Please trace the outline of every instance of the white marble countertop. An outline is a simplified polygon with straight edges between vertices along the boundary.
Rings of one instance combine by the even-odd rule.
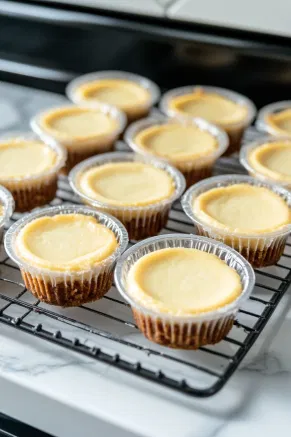
[[[291,365],[290,332],[291,328],[290,293],[286,293],[265,329],[244,361],[240,369],[217,395],[206,399],[191,398],[161,387],[116,369],[51,344],[0,323],[0,411],[45,431],[57,437],[103,436],[186,437],[254,437],[260,435],[267,437],[280,433],[286,435],[285,431],[291,420]],[[61,101],[61,97],[24,88],[0,83],[1,100],[0,107],[0,132],[9,129],[22,130],[28,128],[28,119],[37,111]],[[67,335],[75,336],[74,328],[66,326]],[[1,294],[7,286],[0,281]]]
[[[17,331],[12,328],[0,325],[0,387],[5,396],[0,396],[0,411],[5,413],[59,437],[78,437],[82,435],[95,437],[98,429],[98,435],[118,436],[175,437],[239,437],[263,435],[269,437],[280,431],[284,436],[284,431],[290,423],[291,394],[291,356],[290,345],[291,312],[286,311],[290,305],[290,295],[286,295],[277,309],[270,323],[242,367],[232,378],[224,389],[216,395],[207,399],[195,399],[186,397],[124,373],[115,369],[54,346]],[[282,326],[273,340],[274,326],[280,318]]]

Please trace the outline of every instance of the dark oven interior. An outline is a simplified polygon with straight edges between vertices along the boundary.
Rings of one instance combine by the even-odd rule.
[[[171,21],[166,19],[159,19],[72,7],[63,7],[44,2],[0,1],[1,38],[0,43],[1,75],[3,79],[29,84],[32,76],[36,76],[33,80],[34,87],[59,91],[63,91],[65,83],[71,76],[88,71],[118,69],[139,73],[152,79],[165,89],[193,83],[209,84],[234,89],[252,98],[259,107],[275,100],[285,100],[291,91],[291,52],[289,40],[269,36]],[[39,67],[41,71],[33,70],[23,72],[19,63]],[[51,70],[56,71],[53,76]]]

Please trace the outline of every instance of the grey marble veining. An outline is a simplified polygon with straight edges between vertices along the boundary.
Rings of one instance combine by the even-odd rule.
[[[42,91],[37,91],[24,87],[0,82],[0,92],[1,96],[0,109],[0,134],[15,130],[18,131],[23,131],[30,130],[30,119],[40,111],[50,107],[56,106],[69,101],[66,98],[59,95]]]

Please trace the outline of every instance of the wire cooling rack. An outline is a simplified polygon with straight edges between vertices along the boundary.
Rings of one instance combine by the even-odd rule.
[[[64,309],[47,305],[35,299],[23,284],[19,270],[7,256],[1,242],[0,253],[0,322],[37,337],[111,365],[135,375],[189,395],[202,397],[211,396],[222,388],[233,374],[264,328],[281,299],[291,283],[291,242],[289,238],[284,254],[278,263],[274,266],[256,271],[256,286],[252,295],[240,310],[235,325],[227,337],[216,346],[203,347],[196,351],[173,350],[150,343],[141,334],[134,323],[130,308],[114,288],[100,301],[76,308]],[[190,233],[194,231],[193,226],[183,212],[178,201],[172,208],[168,223],[162,234],[175,232]],[[58,195],[51,205],[80,203],[73,194],[65,177],[60,177]],[[243,172],[236,159],[220,159],[216,168],[216,173],[235,173]],[[14,214],[12,222],[16,220],[22,215]],[[252,140],[256,132],[251,130],[249,134]],[[125,147],[119,144],[119,148]]]

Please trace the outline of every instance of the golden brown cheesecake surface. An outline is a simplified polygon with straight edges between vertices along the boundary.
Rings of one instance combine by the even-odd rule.
[[[266,118],[267,123],[269,123],[272,128],[279,134],[284,135],[291,135],[291,107],[290,109],[286,109],[281,111],[277,113],[269,114]]]
[[[107,114],[99,110],[75,106],[59,108],[44,113],[40,119],[40,124],[43,130],[54,137],[64,141],[69,141],[71,140],[75,142],[90,140],[104,136],[116,131],[117,127],[117,121]]]
[[[185,248],[168,248],[159,250],[144,256],[135,263],[129,272],[126,284],[129,295],[139,304],[149,309],[159,312],[182,316],[198,314],[220,308],[234,301],[242,293],[242,286],[239,274],[215,255],[195,249]]]
[[[90,102],[95,101],[101,102],[115,106],[122,110],[126,111],[142,104],[147,104],[150,99],[150,93],[144,88],[133,81],[121,79],[101,79],[81,85],[76,92],[81,98]]]
[[[33,266],[55,271],[71,271],[86,270],[91,268],[100,263],[114,252],[117,246],[117,241],[113,232],[105,226],[98,223],[94,217],[80,214],[65,214],[51,217],[48,216],[35,219],[22,228],[16,240],[16,248],[18,256]]]
[[[265,176],[275,180],[279,182],[287,183],[291,183],[291,142],[283,141],[285,142],[279,141],[263,144],[257,147],[250,151],[248,158],[250,164],[254,170],[260,173]]]
[[[247,107],[241,104],[239,104],[217,93],[206,92],[202,89],[198,89],[192,93],[176,97],[171,100],[169,104],[170,109],[182,114],[197,117],[203,118],[222,127],[227,125],[239,123],[245,120],[248,114]]]
[[[39,141],[31,141],[20,139],[16,139],[0,143],[0,179],[14,179],[41,174],[46,171],[55,166],[58,157],[55,151],[47,145]]]
[[[157,203],[172,196],[175,191],[174,181],[170,175],[164,170],[156,167],[152,165],[138,162],[121,162],[119,163],[111,163],[92,168],[81,174],[79,181],[79,187],[84,194],[93,199],[116,206],[144,206]]]
[[[291,218],[290,209],[285,201],[278,195],[269,189],[264,187],[253,186],[249,184],[240,183],[224,187],[213,188],[197,196],[193,202],[193,210],[196,216],[204,223],[224,230],[230,232],[246,234],[262,234],[278,230],[291,223]]]
[[[195,126],[171,123],[168,124],[152,126],[143,130],[137,134],[134,140],[140,147],[155,155],[165,158],[176,160],[194,159],[212,154],[218,147],[216,138],[209,133]]]

